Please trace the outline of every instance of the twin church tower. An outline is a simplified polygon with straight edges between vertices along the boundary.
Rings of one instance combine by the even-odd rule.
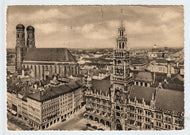
[[[16,27],[16,49],[15,47],[16,53],[16,63],[15,67],[17,72],[20,73],[22,69],[22,62],[24,58],[25,54],[26,55],[28,47],[29,48],[35,48],[35,30],[33,26],[29,26],[26,28],[27,34],[27,43],[25,43],[25,29],[24,25],[20,24],[19,23]]]

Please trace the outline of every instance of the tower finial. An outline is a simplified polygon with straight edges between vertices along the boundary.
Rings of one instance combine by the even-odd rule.
[[[121,9],[121,27],[123,27],[123,9]]]

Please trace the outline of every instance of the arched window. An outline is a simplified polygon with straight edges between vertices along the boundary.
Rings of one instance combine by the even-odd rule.
[[[119,50],[121,47],[121,43],[119,43]]]
[[[118,60],[118,64],[122,63],[121,62],[121,60]]]
[[[140,83],[142,87],[143,85],[142,81],[141,83]]]
[[[121,36],[123,36],[123,31],[121,31]]]
[[[122,43],[122,47],[124,50],[124,43]]]

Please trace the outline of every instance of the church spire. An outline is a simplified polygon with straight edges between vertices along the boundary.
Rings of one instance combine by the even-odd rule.
[[[123,9],[121,9],[121,25],[118,29],[119,35],[119,37],[124,37],[125,28],[123,22]]]
[[[125,27],[123,25],[123,9],[121,9],[121,27]]]

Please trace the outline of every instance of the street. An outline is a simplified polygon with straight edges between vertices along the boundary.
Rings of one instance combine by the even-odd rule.
[[[7,129],[10,130],[16,131],[23,130],[23,129],[16,125],[17,124],[12,123],[9,121],[7,121]]]
[[[27,125],[24,121],[24,120],[21,119],[17,117],[13,116],[9,113],[7,113],[7,129],[10,130],[32,130],[33,128]]]
[[[45,130],[87,130],[86,127],[85,119],[83,119],[83,115],[85,111],[85,107],[83,106],[80,110],[68,118],[67,119],[66,121],[57,123],[58,124],[53,125],[50,127]]]

